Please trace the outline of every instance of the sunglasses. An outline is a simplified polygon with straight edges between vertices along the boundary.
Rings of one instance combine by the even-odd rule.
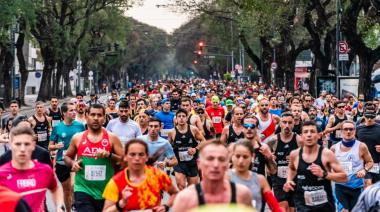
[[[348,131],[352,132],[356,129],[352,128],[343,128],[343,131],[349,132]]]
[[[204,114],[204,111],[199,111],[196,113],[200,114]]]
[[[345,108],[345,106],[338,106],[336,107],[340,109]]]
[[[255,125],[253,124],[245,124],[243,125],[245,129],[249,129],[248,128],[250,129],[254,129],[255,127]]]

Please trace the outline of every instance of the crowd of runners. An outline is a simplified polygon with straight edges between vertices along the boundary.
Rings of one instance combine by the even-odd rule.
[[[106,102],[100,102],[94,93],[87,102],[81,94],[66,102],[59,102],[59,98],[51,97],[49,108],[42,102],[35,102],[35,114],[28,118],[20,113],[18,101],[11,101],[7,115],[1,108],[0,163],[0,211],[47,211],[46,192],[50,191],[57,211],[134,211],[142,210],[162,212],[171,210],[175,212],[196,211],[200,207],[221,204],[225,206],[238,205],[233,210],[238,211],[243,208],[259,211],[289,212],[294,211],[380,211],[380,116],[378,99],[366,99],[365,95],[338,97],[323,91],[315,98],[306,91],[299,93],[257,83],[243,83],[195,79],[186,81],[135,82],[127,91],[112,91]]]

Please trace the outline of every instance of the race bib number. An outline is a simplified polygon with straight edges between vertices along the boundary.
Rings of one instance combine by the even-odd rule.
[[[305,204],[308,206],[314,206],[323,204],[327,202],[328,201],[327,196],[327,195],[326,191],[322,189],[323,190],[310,191],[306,191],[304,192]]]
[[[161,136],[164,137],[168,137],[168,133],[173,129],[162,129],[161,132]]]
[[[341,130],[336,130],[335,135],[336,138],[342,138],[341,134]]]
[[[89,181],[102,181],[106,179],[106,166],[104,165],[86,165],[85,168],[85,179]]]
[[[287,178],[288,168],[287,166],[278,166],[277,175],[279,178]]]
[[[52,127],[56,126],[60,121],[61,120],[52,120]]]
[[[346,173],[347,174],[349,175],[352,174],[353,170],[353,167],[352,162],[340,162],[341,166]]]
[[[179,160],[182,161],[189,161],[193,159],[193,155],[189,155],[188,152],[189,151],[179,151]]]
[[[369,171],[369,172],[377,174],[379,174],[380,169],[379,164],[380,163],[374,163],[373,166]]]
[[[221,121],[221,117],[220,117],[216,116],[218,117],[213,117],[212,119],[213,123],[217,123],[215,124],[220,123],[221,123],[222,119]]]
[[[45,133],[39,133],[37,134],[38,140],[39,141],[46,141],[48,136],[47,135],[46,131]]]

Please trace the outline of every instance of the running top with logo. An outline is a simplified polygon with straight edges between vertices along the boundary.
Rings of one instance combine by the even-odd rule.
[[[261,149],[257,148],[255,150],[255,158],[252,165],[252,171],[256,173],[261,174],[265,176],[265,172],[266,160],[264,155],[259,151]],[[258,145],[261,147],[261,144]]]
[[[355,143],[349,151],[345,152],[341,151],[340,146],[343,146],[342,141],[338,142],[335,147],[335,154],[341,166],[348,176],[349,180],[347,182],[343,183],[337,183],[337,184],[354,189],[359,188],[363,188],[364,186],[364,179],[362,178],[357,178],[356,173],[364,168],[363,161],[363,160],[360,156],[360,142],[356,140]]]
[[[95,143],[89,140],[88,135],[88,131],[84,132],[80,141],[77,148],[77,155],[78,159],[82,161],[81,165],[82,169],[77,172],[75,176],[74,192],[83,192],[91,196],[97,200],[102,199],[102,194],[104,189],[106,185],[109,180],[114,175],[114,171],[113,164],[111,158],[95,158],[95,153],[101,150],[112,152],[112,145],[109,139],[109,136],[106,130],[103,127],[102,131],[103,135],[100,141]]]
[[[330,137],[330,141],[334,143],[335,143],[341,140],[342,138],[342,134],[341,129],[338,129],[336,130],[332,132],[331,131]],[[335,119],[334,123],[333,123],[332,127],[334,127],[340,123],[346,120],[347,120],[347,116],[345,115],[344,114],[344,118],[340,119],[337,115],[334,115]]]
[[[190,125],[188,125],[187,132],[183,134],[177,129],[177,126],[175,129],[176,135],[172,145],[173,146],[173,150],[177,159],[178,159],[179,163],[196,163],[197,155],[198,154],[192,155],[188,154],[188,149],[197,147],[198,143],[194,137],[191,131]]]
[[[48,129],[49,125],[48,120],[46,116],[44,116],[45,121],[41,122],[37,119],[35,115],[32,116],[36,123],[34,128],[34,132],[36,133],[38,140],[37,144],[47,150],[48,150],[49,140],[49,131]]]
[[[168,134],[174,127],[173,118],[174,120],[175,115],[173,112],[169,112],[161,111],[154,114],[155,118],[159,119],[163,125],[163,127],[161,131],[160,132],[160,136],[166,139],[168,138]]]
[[[358,127],[356,131],[356,138],[366,144],[373,160],[374,164],[372,168],[368,171],[373,175],[377,175],[377,179],[375,180],[373,178],[373,182],[379,180],[380,182],[380,153],[376,151],[376,145],[380,145],[380,125],[378,124],[373,124],[375,125],[368,126],[362,125]]]
[[[276,126],[275,121],[272,115],[273,114],[269,114],[269,119],[265,121],[263,121],[259,115],[255,116],[257,117],[259,121],[259,125],[258,128],[260,132],[261,136],[261,141],[265,143],[268,138],[274,134],[276,130]]]
[[[209,131],[207,127],[207,122],[205,119],[203,122],[203,130],[205,133],[205,135],[204,136],[206,140],[213,138],[213,135],[210,129]]]
[[[206,111],[210,117],[213,123],[214,128],[216,133],[216,135],[220,135],[222,133],[223,129],[223,119],[225,115],[225,112],[223,108],[219,106],[217,109],[216,107],[216,109],[211,106],[207,108],[206,107]]]
[[[55,144],[63,142],[64,146],[63,148],[58,150],[56,159],[56,163],[61,164],[59,165],[64,165],[63,157],[70,144],[72,137],[77,133],[85,131],[85,128],[83,124],[75,120],[69,125],[66,125],[64,121],[59,122],[53,129],[50,138],[51,141],[54,141]]]
[[[288,158],[290,154],[290,152],[298,148],[297,141],[297,136],[294,132],[292,138],[289,143],[288,141],[287,143],[281,140],[281,138],[280,134],[277,134],[277,146],[275,150],[274,155],[276,159],[277,167],[277,175],[272,177],[272,179],[273,187],[278,186],[282,187],[285,184],[287,176],[288,170]]]
[[[46,192],[47,189],[53,190],[57,188],[58,185],[52,168],[45,164],[33,161],[34,167],[30,169],[26,170],[19,170],[13,167],[11,161],[0,167],[0,184],[22,195],[32,210],[32,211],[36,212],[45,211],[45,206],[44,204]]]
[[[296,188],[295,192],[294,197],[295,206],[297,211],[307,211],[311,210],[316,211],[322,211],[326,212],[335,211],[334,198],[333,200],[332,192],[331,181],[324,179],[318,177],[312,174],[310,167],[312,163],[308,163],[303,160],[302,156],[303,148],[301,147],[299,154],[299,162],[295,178],[296,182]],[[318,154],[316,159],[313,163],[320,166],[324,170],[326,171],[323,165],[322,160],[322,155],[323,147],[319,146]]]
[[[129,181],[128,176],[128,168],[121,171],[111,178],[104,190],[103,194],[103,198],[111,201],[116,202],[121,199],[123,189],[127,186],[132,188],[131,195],[128,199],[127,206],[122,210],[125,211],[151,209],[156,206],[159,206],[161,202],[161,191],[168,191],[171,185],[171,181],[170,177],[160,170],[156,168],[149,166],[145,166],[145,180],[138,184],[134,184]]]
[[[233,124],[230,124],[229,127],[229,133],[227,141],[227,144],[234,143],[239,139],[244,138],[244,134],[242,131],[238,136],[236,133],[233,128]]]
[[[54,127],[62,120],[64,119],[62,119],[62,115],[60,109],[59,107],[58,110],[59,111],[53,111],[50,107],[49,109],[49,115],[47,116],[51,117],[51,126]]]

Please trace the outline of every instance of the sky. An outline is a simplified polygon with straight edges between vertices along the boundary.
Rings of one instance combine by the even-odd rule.
[[[187,15],[172,12],[168,8],[158,7],[155,5],[163,5],[167,4],[170,0],[144,0],[144,4],[142,6],[137,5],[127,11],[126,10],[126,15],[134,18],[141,22],[160,28],[166,31],[166,32],[171,33],[177,28],[184,24],[188,19]]]

